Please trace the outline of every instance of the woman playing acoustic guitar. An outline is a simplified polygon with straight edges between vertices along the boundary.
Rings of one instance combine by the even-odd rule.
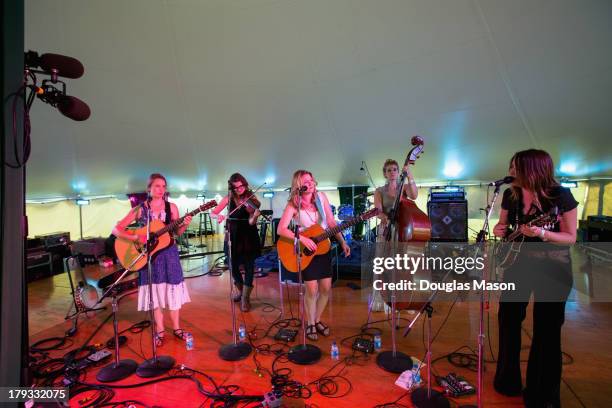
[[[158,346],[162,345],[165,334],[163,308],[169,308],[174,336],[183,339],[185,334],[180,327],[179,318],[179,311],[184,303],[190,302],[189,293],[184,281],[178,250],[175,244],[157,252],[152,260],[152,270],[154,315],[156,327],[155,340]],[[147,189],[150,196],[150,200],[132,209],[113,229],[113,234],[118,237],[136,242],[146,243],[146,236],[131,233],[125,229],[135,221],[142,226],[147,225],[147,214],[150,214],[150,220],[159,220],[167,224],[172,221],[180,218],[177,206],[167,201],[166,186],[166,180],[164,176],[158,173],[150,174]],[[138,311],[149,311],[149,298],[147,266],[146,266],[139,271]],[[179,235],[183,233],[191,221],[191,217],[188,215],[175,233]]]
[[[298,223],[304,229],[317,224],[324,228],[337,226],[335,222],[327,196],[322,192],[317,192],[316,183],[311,172],[304,170],[297,170],[293,176],[291,190],[287,205],[279,222],[277,231],[279,235],[288,239],[294,239],[294,233],[289,227],[290,222]],[[330,252],[325,254],[316,255],[311,262],[302,272],[303,279],[306,287],[305,308],[307,322],[306,335],[310,340],[314,341],[318,339],[317,332],[324,336],[329,336],[330,328],[320,320],[327,303],[332,282],[331,276],[331,261]],[[300,234],[300,244],[309,249],[315,251],[317,246],[312,239]],[[350,248],[345,242],[341,232],[334,235],[342,247],[343,253],[347,258],[350,254]],[[298,198],[301,193],[301,207],[298,221]]]

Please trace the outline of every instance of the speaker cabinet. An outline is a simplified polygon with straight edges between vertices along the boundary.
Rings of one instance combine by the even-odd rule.
[[[467,200],[459,201],[432,201],[428,202],[428,214],[431,221],[431,241],[446,242],[467,242],[468,236]]]

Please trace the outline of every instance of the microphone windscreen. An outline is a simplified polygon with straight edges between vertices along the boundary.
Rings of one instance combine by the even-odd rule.
[[[80,78],[84,72],[84,68],[81,62],[74,58],[57,54],[48,53],[40,56],[40,66],[44,71],[51,72],[52,69],[58,69],[58,75],[63,77],[75,79]]]
[[[89,106],[84,102],[77,98],[72,96],[63,96],[57,105],[58,110],[65,116],[76,121],[83,121],[89,118],[91,113]]]

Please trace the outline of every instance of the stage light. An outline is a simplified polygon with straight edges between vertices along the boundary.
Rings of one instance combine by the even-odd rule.
[[[463,169],[463,168],[460,164],[455,161],[449,161],[445,166],[443,172],[446,177],[451,178],[457,178],[461,173]]]
[[[578,187],[578,183],[576,181],[563,180],[561,181],[561,185],[562,187],[571,188],[576,188]]]
[[[205,194],[203,193],[199,193],[196,197],[196,198],[201,200],[205,199]]]
[[[560,165],[559,172],[566,175],[576,175],[577,171],[577,166],[576,162],[572,161],[569,161],[565,162]]]
[[[270,191],[271,192],[264,192],[263,195],[264,198],[273,198],[274,196],[274,192]]]
[[[76,199],[76,204],[80,206],[88,205],[90,204],[90,200],[86,199]]]
[[[456,192],[460,191],[460,188],[455,186],[446,186],[444,189],[445,191],[450,192]]]

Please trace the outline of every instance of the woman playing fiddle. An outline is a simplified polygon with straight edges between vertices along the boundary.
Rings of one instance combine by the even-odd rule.
[[[233,299],[236,302],[241,302],[241,309],[244,313],[251,309],[250,297],[253,287],[255,260],[261,253],[261,246],[256,222],[260,214],[260,202],[253,194],[246,179],[239,173],[233,173],[228,181],[229,195],[224,197],[212,212],[212,216],[220,223],[227,218],[220,213],[227,207],[230,215],[229,231],[231,240],[231,269],[237,294]],[[244,280],[239,268],[240,264],[244,266],[245,274]],[[239,209],[233,212],[239,205],[243,205]]]

